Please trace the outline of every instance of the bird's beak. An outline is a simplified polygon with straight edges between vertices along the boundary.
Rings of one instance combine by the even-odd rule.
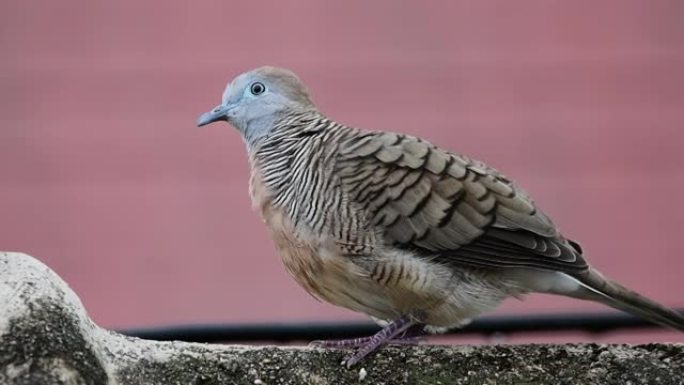
[[[223,105],[223,104],[216,107],[208,112],[203,113],[197,120],[197,126],[199,127],[218,121],[228,121],[227,114],[232,106],[230,105]]]

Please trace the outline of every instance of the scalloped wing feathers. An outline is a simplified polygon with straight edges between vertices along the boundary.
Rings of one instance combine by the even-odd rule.
[[[417,138],[393,133],[365,132],[342,144],[336,167],[342,185],[353,202],[366,212],[371,223],[381,229],[387,243],[393,246],[413,250],[446,264],[461,263],[486,267],[528,267],[575,272],[585,270],[587,266],[578,247],[562,238],[549,218],[536,208],[530,197],[497,171],[479,162],[450,153]]]

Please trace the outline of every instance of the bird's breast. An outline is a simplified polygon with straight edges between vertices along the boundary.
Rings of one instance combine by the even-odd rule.
[[[277,251],[286,269],[299,285],[315,298],[358,311],[369,311],[369,306],[363,298],[368,298],[372,290],[365,285],[364,272],[347,257],[341,254],[338,249],[332,241],[301,228],[296,228],[282,210],[272,209],[266,209],[264,219],[269,229]]]
[[[262,175],[258,172],[254,172],[250,181],[250,193],[254,209],[258,211],[269,230],[277,251],[287,271],[306,291],[318,299],[323,300],[343,306],[347,306],[336,298],[335,293],[342,291],[339,286],[353,274],[343,259],[321,257],[328,254],[327,249],[334,242],[327,242],[323,237],[314,234],[302,226],[297,228],[285,210],[274,204],[273,194],[263,182]]]

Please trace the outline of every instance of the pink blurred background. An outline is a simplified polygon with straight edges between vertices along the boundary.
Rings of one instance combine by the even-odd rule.
[[[569,237],[580,241],[594,265],[615,279],[671,306],[683,306],[684,243],[679,232],[684,222],[684,22],[683,1],[444,1],[426,2],[301,0],[288,2],[171,1],[159,2],[130,0],[102,2],[84,1],[1,2],[0,12],[0,249],[30,252],[56,270],[80,296],[96,323],[116,328],[202,322],[335,321],[366,319],[361,315],[318,302],[301,290],[283,270],[261,221],[251,210],[247,191],[248,169],[244,145],[228,124],[195,129],[195,117],[217,104],[226,82],[240,72],[265,64],[290,67],[307,83],[318,106],[332,118],[359,127],[392,130],[419,135],[449,149],[484,160],[520,182]],[[497,313],[575,312],[609,310],[598,305],[557,297],[533,296],[527,302],[508,301]],[[684,341],[683,333],[663,332],[615,333],[591,337],[581,334],[515,336],[509,341]]]

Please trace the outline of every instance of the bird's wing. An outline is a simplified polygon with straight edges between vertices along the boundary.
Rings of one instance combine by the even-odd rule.
[[[563,239],[547,216],[537,209],[527,195],[497,171],[479,162],[445,151],[415,137],[382,132],[364,132],[342,143],[335,166],[341,185],[356,208],[367,212],[367,219],[381,231],[386,242],[392,246],[414,251],[445,264],[464,264],[490,268],[527,267],[572,272],[584,271],[587,266],[576,243]]]

